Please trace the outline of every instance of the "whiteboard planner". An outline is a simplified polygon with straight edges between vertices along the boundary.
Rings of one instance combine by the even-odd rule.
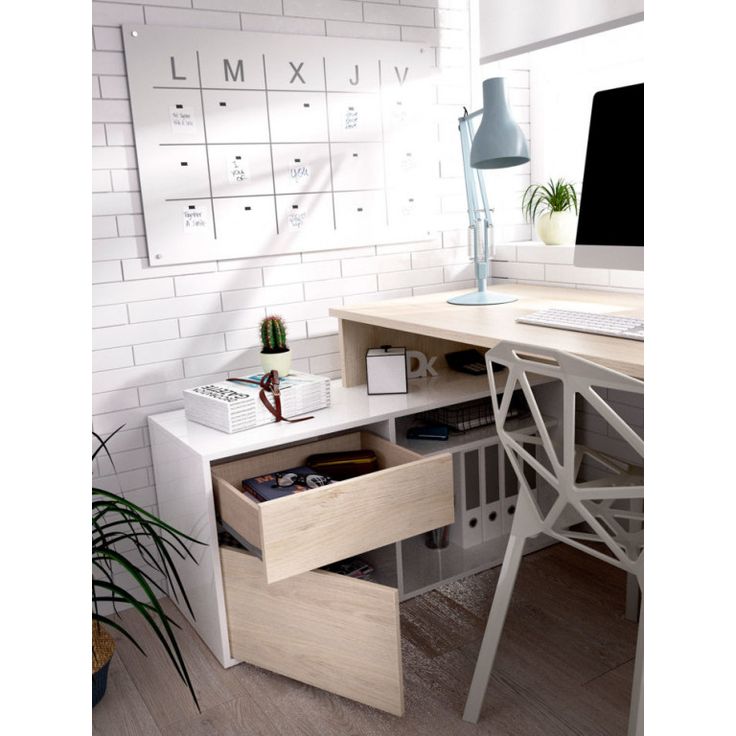
[[[156,266],[428,239],[439,210],[439,153],[433,49],[410,43],[171,27],[126,25],[123,31],[137,157],[150,264]]]

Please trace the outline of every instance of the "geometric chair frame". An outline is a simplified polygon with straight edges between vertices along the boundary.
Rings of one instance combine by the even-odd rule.
[[[643,437],[615,411],[607,399],[608,389],[643,395],[643,382],[565,352],[503,341],[486,354],[495,424],[499,439],[518,480],[519,492],[512,528],[463,717],[467,721],[477,723],[487,688],[526,540],[542,533],[622,569],[635,578],[643,592],[643,466],[644,446]],[[625,444],[637,462],[626,461],[577,443],[577,408],[585,401]],[[532,388],[531,375],[557,380],[562,388],[562,418],[555,439],[551,437]],[[639,616],[639,632],[629,724],[629,736],[639,736],[643,728],[642,672],[643,668],[643,615]],[[515,429],[509,414],[513,392],[521,389],[531,413],[534,429]],[[535,470],[551,500],[543,510],[523,471],[525,463]],[[492,369],[494,362],[507,369],[505,385],[497,395],[496,375]]]

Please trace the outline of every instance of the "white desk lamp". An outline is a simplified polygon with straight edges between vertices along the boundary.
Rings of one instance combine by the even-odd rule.
[[[463,305],[487,305],[514,302],[517,297],[487,292],[485,283],[490,275],[490,264],[493,248],[493,227],[482,172],[476,170],[504,168],[520,165],[529,162],[529,153],[526,139],[518,125],[513,119],[507,104],[503,78],[497,77],[483,81],[483,108],[459,118],[459,125],[469,220],[469,236],[472,240],[472,259],[474,264],[478,291],[449,299],[447,303]],[[474,136],[471,120],[482,114],[480,126]],[[477,205],[479,192],[481,205]]]

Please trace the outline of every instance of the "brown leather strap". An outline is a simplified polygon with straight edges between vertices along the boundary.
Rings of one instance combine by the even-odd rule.
[[[302,417],[294,419],[290,419],[283,416],[281,407],[280,378],[277,370],[272,370],[261,377],[260,381],[255,381],[250,379],[236,378],[229,378],[228,381],[232,382],[256,385],[260,387],[259,396],[260,400],[267,409],[275,418],[276,422],[283,421],[291,423],[295,423],[314,418],[312,416]],[[267,396],[268,391],[272,394],[274,401],[272,405]]]

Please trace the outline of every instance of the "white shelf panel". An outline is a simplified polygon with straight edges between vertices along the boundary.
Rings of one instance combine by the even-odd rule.
[[[423,456],[430,456],[445,452],[454,452],[465,451],[492,444],[491,440],[496,440],[498,436],[495,424],[488,425],[460,433],[450,435],[447,441],[441,440],[432,440],[410,439],[406,438],[406,431],[414,422],[413,417],[402,417],[397,420],[396,427],[396,444],[411,450]],[[507,421],[507,428],[512,431],[533,429],[534,425],[533,419],[529,416]],[[545,418],[545,423],[548,428],[553,427],[556,423],[552,418]]]
[[[314,412],[314,419],[296,424],[272,423],[238,433],[229,434],[186,420],[184,409],[150,416],[149,420],[183,442],[196,453],[210,460],[214,460],[245,453],[268,449],[281,445],[313,439],[321,435],[348,430],[365,425],[482,397],[488,395],[488,382],[486,376],[472,376],[455,372],[446,372],[435,377],[409,380],[409,393],[401,395],[367,396],[366,385],[344,388],[338,379],[331,383],[331,407]]]

